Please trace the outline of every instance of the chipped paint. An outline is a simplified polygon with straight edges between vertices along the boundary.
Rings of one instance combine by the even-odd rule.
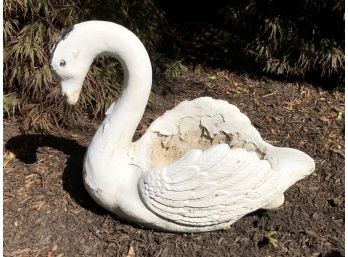
[[[224,125],[225,121],[224,116],[220,114],[214,115],[203,115],[199,117],[194,117],[186,116],[180,119],[177,125],[177,134],[166,135],[168,133],[162,134],[159,131],[152,133],[152,137],[150,149],[151,168],[156,168],[164,166],[174,162],[178,160],[191,149],[196,149],[205,150],[214,145],[226,143],[232,148],[243,148],[249,151],[253,151],[258,154],[259,158],[263,159],[265,155],[263,153],[253,142],[247,140],[237,132],[232,133],[224,131]]]

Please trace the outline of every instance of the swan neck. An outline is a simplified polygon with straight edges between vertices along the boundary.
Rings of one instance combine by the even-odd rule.
[[[104,23],[97,27],[93,37],[95,40],[91,43],[95,57],[105,55],[116,57],[121,64],[124,72],[123,90],[118,100],[113,104],[102,124],[97,131],[89,147],[107,153],[113,153],[117,149],[121,151],[127,151],[130,146],[134,134],[143,114],[150,94],[152,81],[152,72],[150,60],[146,50],[141,42],[132,32],[121,26],[113,23],[107,23],[107,27]]]

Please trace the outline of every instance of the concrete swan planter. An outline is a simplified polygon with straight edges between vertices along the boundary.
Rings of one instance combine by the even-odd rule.
[[[105,119],[94,136],[86,154],[84,165],[84,181],[87,189],[93,199],[105,208],[121,217],[146,227],[159,230],[181,232],[198,232],[224,229],[243,216],[260,208],[270,209],[279,207],[284,201],[284,192],[292,185],[313,172],[315,165],[313,159],[306,154],[295,149],[272,146],[263,140],[258,132],[252,125],[248,117],[241,113],[237,107],[225,101],[205,97],[183,102],[154,121],[144,135],[137,142],[132,142],[132,138],[145,109],[151,89],[152,79],[151,64],[146,50],[138,38],[127,29],[114,23],[101,21],[88,21],[76,25],[63,34],[52,50],[50,65],[59,78],[63,94],[69,104],[75,104],[78,100],[86,74],[95,58],[101,55],[108,55],[117,58],[122,65],[125,74],[123,91],[120,97],[108,110]]]

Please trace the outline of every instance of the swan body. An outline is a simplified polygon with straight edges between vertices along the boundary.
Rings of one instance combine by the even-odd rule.
[[[59,78],[63,94],[69,104],[73,104],[77,102],[85,76],[91,64],[96,57],[102,55],[113,56],[119,60],[124,70],[124,89],[119,99],[111,105],[104,120],[93,138],[85,156],[84,167],[84,181],[87,190],[96,202],[120,217],[143,226],[159,230],[179,232],[201,232],[226,228],[243,216],[260,208],[270,209],[279,207],[284,201],[284,191],[299,180],[312,173],[315,167],[313,159],[303,152],[289,148],[275,147],[264,141],[257,130],[253,127],[248,117],[241,113],[237,107],[225,101],[205,97],[183,102],[154,121],[143,136],[137,142],[132,142],[132,138],[145,109],[151,89],[152,79],[151,64],[146,50],[138,38],[127,29],[114,23],[101,21],[90,21],[77,24],[62,35],[52,50],[50,65]]]

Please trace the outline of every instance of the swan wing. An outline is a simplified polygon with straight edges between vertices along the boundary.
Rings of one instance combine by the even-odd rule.
[[[147,207],[158,216],[179,224],[189,226],[209,226],[228,222],[232,223],[241,217],[262,207],[275,198],[284,191],[281,175],[272,169],[268,161],[259,159],[255,152],[249,152],[241,148],[230,149],[227,144],[218,144],[204,151],[196,149],[191,150],[180,159],[170,165],[146,172],[139,181],[138,188],[142,200]]]

